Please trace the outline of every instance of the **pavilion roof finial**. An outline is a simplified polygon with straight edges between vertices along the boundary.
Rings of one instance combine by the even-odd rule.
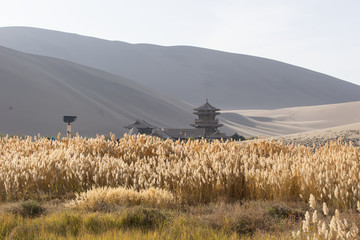
[[[194,108],[195,111],[220,111],[220,109],[216,108],[209,104],[211,103],[208,102],[208,98],[206,98],[206,103],[197,108]]]

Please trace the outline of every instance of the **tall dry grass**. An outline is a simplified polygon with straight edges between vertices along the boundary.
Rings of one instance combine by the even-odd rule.
[[[244,199],[277,200],[308,200],[311,193],[318,202],[324,202],[329,206],[339,209],[355,209],[360,199],[360,148],[338,143],[332,143],[316,149],[300,146],[285,145],[281,143],[268,140],[257,140],[247,143],[198,140],[190,141],[165,141],[143,135],[123,137],[117,143],[113,136],[108,140],[103,136],[87,139],[78,136],[68,140],[64,138],[52,141],[39,137],[34,138],[29,137],[23,138],[7,136],[0,138],[0,197],[2,201],[14,200],[45,196],[49,198],[56,198],[60,197],[71,198],[77,193],[85,192],[93,188],[102,187],[117,187],[130,188],[136,191],[153,188],[166,190],[172,194],[177,202],[192,204],[216,201],[236,201]]]

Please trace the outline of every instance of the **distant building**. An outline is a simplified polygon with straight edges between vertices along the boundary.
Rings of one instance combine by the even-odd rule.
[[[194,128],[190,129],[173,129],[169,128],[167,129],[155,129],[151,135],[154,136],[156,136],[165,139],[171,139],[178,140],[176,139],[185,140],[190,138],[195,139],[200,139],[205,137],[205,129],[198,129]]]
[[[227,138],[225,134],[220,132],[218,128],[222,126],[216,117],[219,113],[220,109],[216,108],[209,104],[208,99],[206,99],[206,103],[197,108],[193,109],[195,110],[194,114],[198,116],[194,124],[190,124],[195,128],[186,129],[164,128],[158,128],[154,127],[148,123],[144,120],[138,119],[133,123],[124,127],[129,129],[128,135],[135,135],[139,133],[159,137],[163,139],[171,139],[176,140],[178,139],[185,140],[190,138],[195,139],[199,139],[203,138],[210,139],[223,139]]]
[[[243,136],[241,135],[240,135],[236,132],[231,136],[229,137],[228,138],[235,141],[243,141],[247,139]]]
[[[144,120],[142,119],[137,119],[135,122],[129,125],[124,127],[125,128],[129,129],[129,133],[130,135],[139,134],[137,133],[149,135],[154,131],[152,130],[155,129],[155,128]]]
[[[205,133],[208,137],[209,136],[217,132],[219,127],[223,126],[221,123],[220,125],[217,118],[216,120],[216,116],[220,114],[220,112],[219,114],[220,109],[216,108],[209,104],[208,99],[206,99],[206,103],[197,108],[193,108],[196,112],[193,114],[198,115],[198,119],[195,119],[195,123],[190,125],[196,128],[203,128],[205,129]],[[220,133],[218,132],[217,136]]]

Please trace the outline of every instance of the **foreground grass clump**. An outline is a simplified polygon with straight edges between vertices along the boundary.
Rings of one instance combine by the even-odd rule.
[[[14,206],[10,211],[16,215],[20,215],[23,217],[28,217],[32,218],[37,217],[43,214],[45,214],[46,210],[39,202],[31,200],[27,201],[26,201],[17,206]]]
[[[99,212],[94,213],[88,212],[82,212],[70,210],[66,212],[60,211],[34,218],[25,218],[9,213],[0,215],[0,239],[125,239],[248,239],[287,239],[298,224],[289,217],[275,217],[268,213],[268,208],[275,207],[274,203],[258,202],[249,202],[242,204],[238,203],[234,204],[213,204],[174,209],[161,209],[142,206],[129,207],[109,213]]]
[[[175,208],[154,208],[142,205],[130,207],[113,208],[107,212],[99,211],[94,213],[93,209],[81,210],[63,209],[63,202],[57,209],[52,205],[52,210],[46,211],[48,215],[40,215],[30,218],[15,214],[10,211],[0,215],[0,239],[143,239],[284,239],[296,238],[301,239],[313,238],[320,239],[359,239],[360,214],[352,211],[341,213],[337,210],[325,208],[319,204],[308,207],[305,203],[295,202],[284,203],[268,201],[247,201],[240,203],[215,203],[193,206],[179,206]],[[3,212],[0,205],[0,213]]]
[[[73,209],[92,211],[110,211],[118,206],[135,206],[141,204],[154,207],[168,207],[175,206],[176,202],[172,194],[165,190],[152,188],[144,190],[138,192],[131,189],[127,189],[120,187],[116,188],[95,188],[77,195],[76,199],[73,200],[67,203],[66,206]]]
[[[292,235],[294,239],[305,239],[312,235],[314,239],[360,239],[359,232],[360,214],[353,213],[349,215],[349,212],[341,214],[338,209],[330,212],[325,202],[322,205],[322,207],[317,205],[316,201],[313,195],[310,195],[309,203],[310,207],[310,211],[305,212],[305,217],[302,223],[301,230],[300,228],[297,232],[293,232]],[[360,206],[358,210],[360,213]],[[332,216],[332,212],[334,212]]]
[[[46,216],[41,216],[38,218],[18,218],[11,214],[5,214],[0,217],[1,229],[0,234],[0,239],[66,239],[95,239],[99,238],[104,239],[182,239],[188,239],[188,237],[195,237],[200,239],[215,238],[213,237],[228,238],[232,235],[236,237],[236,234],[227,234],[221,231],[211,230],[207,227],[204,227],[199,224],[193,225],[194,221],[190,221],[186,218],[181,216],[174,216],[175,212],[164,212],[163,210],[147,208],[139,206],[133,208],[125,209],[121,212],[113,213],[84,213],[74,212],[53,214]]]

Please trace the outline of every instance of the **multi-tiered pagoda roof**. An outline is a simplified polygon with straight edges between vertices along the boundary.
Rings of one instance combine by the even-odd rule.
[[[220,111],[222,109],[216,108],[209,103],[208,100],[209,99],[206,99],[206,103],[197,108],[192,109],[198,112],[194,112],[194,114],[197,114],[201,112],[205,112],[209,111],[214,112]],[[221,113],[216,113],[219,114]]]
[[[219,123],[217,118],[215,117],[221,113],[217,112],[221,110],[220,109],[213,106],[208,102],[208,99],[206,99],[206,103],[197,108],[193,108],[196,112],[193,114],[198,115],[198,119],[195,119],[195,123],[190,125],[196,128],[204,128],[207,136],[208,135],[215,133],[219,127],[223,126],[223,125]]]

